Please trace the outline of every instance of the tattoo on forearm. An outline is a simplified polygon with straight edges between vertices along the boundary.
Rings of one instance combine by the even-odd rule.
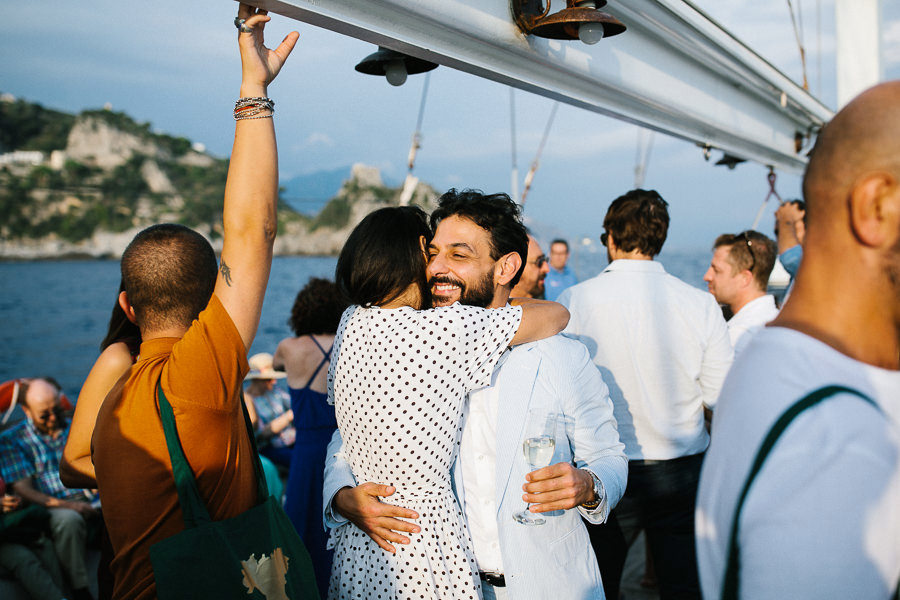
[[[223,258],[220,265],[220,272],[225,282],[230,288],[232,284],[231,273],[230,267],[226,263]]]

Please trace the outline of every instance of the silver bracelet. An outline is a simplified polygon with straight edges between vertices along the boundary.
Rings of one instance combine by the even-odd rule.
[[[234,112],[234,119],[237,120],[267,118],[271,118],[274,113],[274,101],[266,97],[246,97],[238,99],[235,103]],[[261,114],[267,110],[269,114]]]

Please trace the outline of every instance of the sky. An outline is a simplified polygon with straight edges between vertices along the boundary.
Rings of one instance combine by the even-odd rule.
[[[230,152],[233,130],[231,111],[241,80],[233,20],[237,5],[232,0],[209,0],[136,2],[43,0],[16,6],[16,27],[7,27],[0,39],[0,90],[51,108],[75,112],[108,104],[159,131],[201,142],[214,155],[225,157]],[[403,87],[392,87],[383,79],[355,73],[353,66],[376,48],[370,44],[275,15],[265,31],[271,43],[297,28],[301,41],[268,94],[276,101],[276,122],[282,179],[359,162],[376,166],[392,181],[403,180],[425,76],[411,76]],[[573,241],[598,238],[606,208],[613,199],[633,187],[640,128],[567,105],[560,106],[525,208],[526,219],[544,241],[559,234]],[[472,187],[488,192],[509,191],[511,159],[508,87],[441,66],[432,72],[415,174],[441,191],[451,187]],[[669,201],[672,220],[666,250],[707,250],[717,235],[749,228],[768,190],[765,167],[747,162],[732,171],[705,161],[695,145],[656,133],[643,187],[657,190]],[[787,1],[694,0],[695,4],[794,80],[801,81],[800,61]],[[834,108],[834,0],[792,0],[802,17],[811,92],[828,106]],[[545,98],[516,91],[517,164],[522,178],[534,157],[554,102]],[[882,0],[882,42],[885,79],[900,78],[900,3]],[[777,189],[783,198],[799,197],[799,176],[779,173]],[[759,230],[771,234],[774,206],[770,202]],[[615,0],[605,9],[615,14]]]

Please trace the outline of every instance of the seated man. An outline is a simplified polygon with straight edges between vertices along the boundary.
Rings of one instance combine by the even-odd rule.
[[[85,564],[85,549],[88,520],[98,517],[98,512],[90,503],[85,491],[66,488],[59,479],[59,464],[68,434],[68,423],[61,415],[58,390],[46,380],[34,379],[24,386],[22,407],[28,419],[0,435],[0,473],[13,492],[29,502],[46,507],[50,513],[50,524],[55,550],[74,591],[73,598],[92,598],[88,589],[88,573]]]

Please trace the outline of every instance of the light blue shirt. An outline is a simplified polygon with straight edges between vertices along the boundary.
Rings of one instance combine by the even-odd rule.
[[[565,289],[578,283],[578,280],[573,271],[566,264],[561,271],[559,271],[551,267],[544,280],[545,292],[545,300],[555,301],[558,297]]]

